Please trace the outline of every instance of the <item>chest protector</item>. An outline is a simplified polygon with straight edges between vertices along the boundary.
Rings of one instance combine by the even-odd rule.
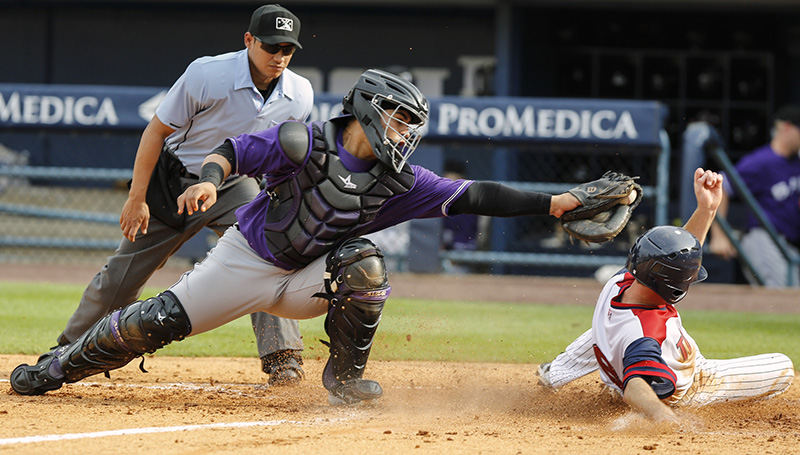
[[[276,258],[275,265],[290,269],[306,266],[314,260],[326,254],[342,241],[359,234],[358,229],[372,221],[389,198],[408,192],[412,187],[416,178],[407,163],[399,173],[395,173],[379,161],[368,171],[359,173],[347,170],[339,158],[335,140],[340,126],[331,121],[312,123],[312,146],[304,166],[294,175],[269,189],[271,196],[264,227],[264,233],[269,249]]]

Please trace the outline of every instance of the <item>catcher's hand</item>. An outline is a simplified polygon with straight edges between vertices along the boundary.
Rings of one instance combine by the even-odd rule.
[[[579,185],[568,192],[578,199],[582,206],[564,213],[560,218],[562,226],[569,235],[582,241],[601,243],[612,239],[621,232],[629,220],[633,211],[641,201],[643,188],[634,181],[639,177],[630,177],[620,173],[608,171],[600,179]]]

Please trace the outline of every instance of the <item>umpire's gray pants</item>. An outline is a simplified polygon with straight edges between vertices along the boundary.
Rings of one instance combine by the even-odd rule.
[[[89,283],[76,310],[70,318],[58,342],[73,341],[102,317],[137,300],[148,279],[187,241],[205,227],[209,227],[220,236],[236,222],[234,210],[254,198],[259,190],[257,183],[252,178],[241,178],[234,182],[227,183],[219,190],[217,202],[207,212],[197,212],[189,217],[185,230],[180,232],[151,217],[147,234],[138,233],[135,243],[123,238],[115,253]],[[253,313],[251,319],[258,346],[259,356],[262,357],[276,351],[287,349],[302,350],[303,346],[297,321],[281,318],[265,313]]]

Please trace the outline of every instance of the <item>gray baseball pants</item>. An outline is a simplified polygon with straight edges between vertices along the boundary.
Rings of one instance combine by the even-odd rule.
[[[151,216],[147,234],[138,233],[135,243],[123,238],[118,248],[87,286],[78,307],[70,318],[58,341],[62,344],[73,341],[102,317],[137,300],[148,279],[187,241],[205,227],[212,229],[219,237],[236,222],[234,210],[254,198],[259,192],[258,184],[252,178],[241,178],[221,186],[216,204],[206,212],[198,212],[188,217],[184,231],[179,232]],[[253,313],[251,319],[260,357],[285,349],[302,350],[303,346],[297,321],[278,317],[264,313]]]
[[[178,298],[191,323],[191,336],[214,329],[255,311],[267,311],[271,314],[294,319],[308,319],[327,314],[329,303],[323,298],[315,297],[316,293],[323,292],[326,255],[321,256],[305,267],[294,270],[286,270],[276,266],[265,260],[254,251],[236,227],[231,227],[204,260],[185,273],[169,290]]]

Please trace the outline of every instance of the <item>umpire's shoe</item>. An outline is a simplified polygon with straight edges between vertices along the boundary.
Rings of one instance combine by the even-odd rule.
[[[382,396],[383,392],[381,387],[378,382],[370,380],[357,378],[347,380],[330,389],[328,400],[331,405],[350,405],[365,401],[377,399]]]
[[[26,364],[18,365],[12,372],[9,380],[13,390],[20,395],[41,395],[48,391],[59,389],[63,385],[64,381],[60,366],[56,360],[55,356],[49,356],[35,365],[31,366]]]
[[[299,350],[280,350],[261,358],[262,362],[262,370],[269,375],[268,385],[272,386],[295,385],[302,381],[304,377],[304,372],[301,366],[303,361]]]

